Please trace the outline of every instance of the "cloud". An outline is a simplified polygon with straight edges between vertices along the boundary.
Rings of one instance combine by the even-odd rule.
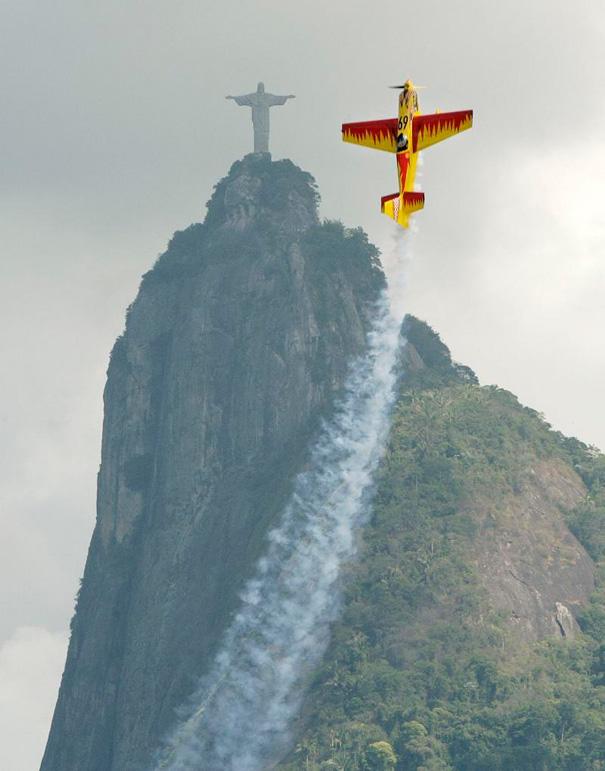
[[[63,633],[53,633],[41,627],[19,627],[0,649],[0,768],[12,771],[31,771],[39,766],[47,737],[65,659],[67,644],[67,635]]]

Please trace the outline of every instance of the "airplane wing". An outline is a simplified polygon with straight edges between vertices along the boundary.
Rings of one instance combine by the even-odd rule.
[[[342,136],[344,141],[361,145],[367,147],[394,153],[396,152],[396,146],[397,128],[398,122],[397,118],[380,120],[342,124]]]
[[[417,152],[463,131],[468,129],[472,126],[473,116],[473,110],[466,110],[457,112],[448,112],[425,115],[417,115],[412,118],[412,141],[413,151]]]

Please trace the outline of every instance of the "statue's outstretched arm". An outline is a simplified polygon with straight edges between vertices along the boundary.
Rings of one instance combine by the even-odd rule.
[[[235,96],[226,96],[226,99],[230,99],[235,101],[238,105],[243,106],[252,106],[251,93],[247,95]]]
[[[269,94],[265,94],[269,100],[270,106],[274,106],[283,105],[289,99],[295,98],[295,95],[289,94],[291,95],[284,95],[284,96]]]

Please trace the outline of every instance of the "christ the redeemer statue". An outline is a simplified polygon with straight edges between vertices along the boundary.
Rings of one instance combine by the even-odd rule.
[[[233,99],[239,106],[248,106],[252,108],[252,118],[254,133],[254,153],[269,153],[269,147],[270,119],[269,112],[270,107],[274,106],[283,105],[288,99],[295,98],[294,95],[280,96],[266,93],[262,82],[258,82],[257,91],[250,94],[239,96],[227,96],[226,99]]]

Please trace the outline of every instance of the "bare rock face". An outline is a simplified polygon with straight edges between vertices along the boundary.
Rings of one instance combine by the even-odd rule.
[[[479,575],[494,608],[504,612],[515,636],[526,642],[552,637],[572,638],[578,629],[573,613],[585,604],[594,586],[594,565],[586,551],[569,530],[562,512],[572,510],[586,496],[586,488],[572,468],[557,457],[536,462],[519,490],[498,505],[497,509],[483,511],[483,527],[477,542]]]
[[[294,476],[304,465],[309,440],[343,383],[350,361],[366,347],[367,310],[385,283],[373,249],[362,234],[334,224],[318,225],[317,195],[312,178],[289,162],[256,155],[237,162],[215,190],[205,223],[176,234],[153,270],[144,277],[137,299],[128,312],[126,330],[112,352],[104,398],[105,408],[101,465],[98,482],[98,513],[74,620],[67,662],[42,768],[46,771],[126,771],[148,768],[151,755],[175,719],[175,709],[184,702],[208,664],[226,626],[238,606],[238,593],[263,550],[266,533],[285,505]]]
[[[576,623],[572,614],[566,606],[561,603],[557,602],[555,604],[555,619],[562,637],[573,639],[576,631]]]

